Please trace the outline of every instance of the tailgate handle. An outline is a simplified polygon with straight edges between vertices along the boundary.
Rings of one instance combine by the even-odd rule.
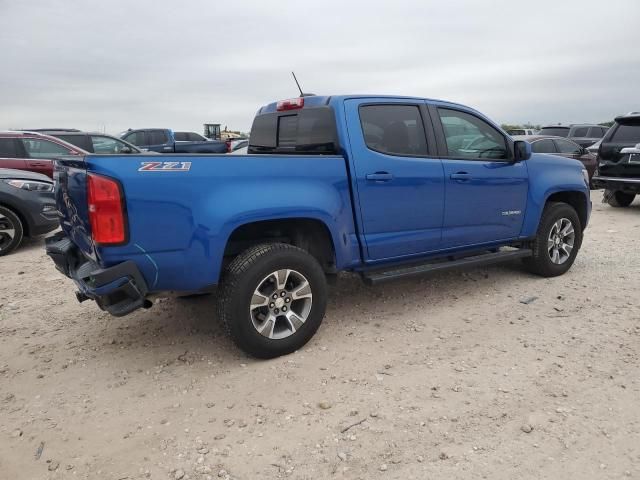
[[[367,174],[366,176],[366,180],[371,181],[381,182],[385,182],[389,181],[393,179],[393,175],[387,172],[375,172],[377,173]]]

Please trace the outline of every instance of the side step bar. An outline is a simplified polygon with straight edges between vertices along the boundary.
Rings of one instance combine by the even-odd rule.
[[[416,276],[435,272],[439,272],[464,267],[474,267],[506,262],[517,259],[532,256],[532,249],[519,248],[521,249],[484,253],[452,260],[438,261],[387,270],[379,270],[367,272],[363,274],[363,280],[370,285],[374,285],[401,278]]]

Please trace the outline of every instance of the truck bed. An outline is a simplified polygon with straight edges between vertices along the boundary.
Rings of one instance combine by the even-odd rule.
[[[60,160],[56,167],[58,203],[61,207],[61,227],[83,254],[102,267],[108,267],[129,260],[134,262],[144,277],[150,292],[172,290],[200,290],[218,283],[227,239],[238,226],[253,221],[267,221],[275,215],[279,218],[313,218],[336,226],[332,239],[336,249],[336,263],[339,268],[348,267],[349,259],[359,259],[345,159],[341,156],[247,155],[163,155],[160,160],[143,155],[127,155],[119,156],[89,155],[80,160]],[[118,180],[122,189],[128,221],[128,240],[124,246],[101,247],[94,244],[88,232],[86,190],[87,173],[95,173]]]

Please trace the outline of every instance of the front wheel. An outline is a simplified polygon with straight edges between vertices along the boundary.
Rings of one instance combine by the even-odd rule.
[[[237,256],[225,271],[218,299],[218,314],[235,344],[249,354],[259,358],[271,358],[290,353],[304,346],[319,328],[325,313],[327,292],[326,279],[323,271],[317,260],[305,251],[287,244],[275,243],[259,245],[251,248]]]
[[[582,242],[582,227],[578,216],[573,206],[560,202],[551,202],[545,206],[532,247],[533,256],[522,260],[526,267],[531,272],[544,277],[552,277],[561,275],[568,271],[574,262]]]
[[[19,217],[10,209],[0,206],[0,256],[9,254],[19,246],[22,240],[24,231],[22,223]]]
[[[606,190],[604,194],[606,200],[609,205],[613,207],[628,207],[634,200],[636,195],[631,193],[627,193],[620,191]]]

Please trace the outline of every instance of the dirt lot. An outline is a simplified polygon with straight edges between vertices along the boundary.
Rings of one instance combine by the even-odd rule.
[[[121,318],[111,318],[89,302],[77,304],[71,282],[61,277],[44,254],[41,242],[32,242],[0,263],[0,477],[22,479],[73,479],[332,478],[452,479],[457,478],[640,478],[640,306],[637,301],[640,276],[640,202],[625,210],[602,206],[596,193],[592,221],[574,268],[562,278],[542,279],[526,274],[518,264],[402,281],[378,288],[366,288],[353,276],[342,277],[333,291],[325,322],[312,342],[299,353],[271,361],[252,361],[233,347],[213,315],[213,298],[159,299],[152,309]]]

